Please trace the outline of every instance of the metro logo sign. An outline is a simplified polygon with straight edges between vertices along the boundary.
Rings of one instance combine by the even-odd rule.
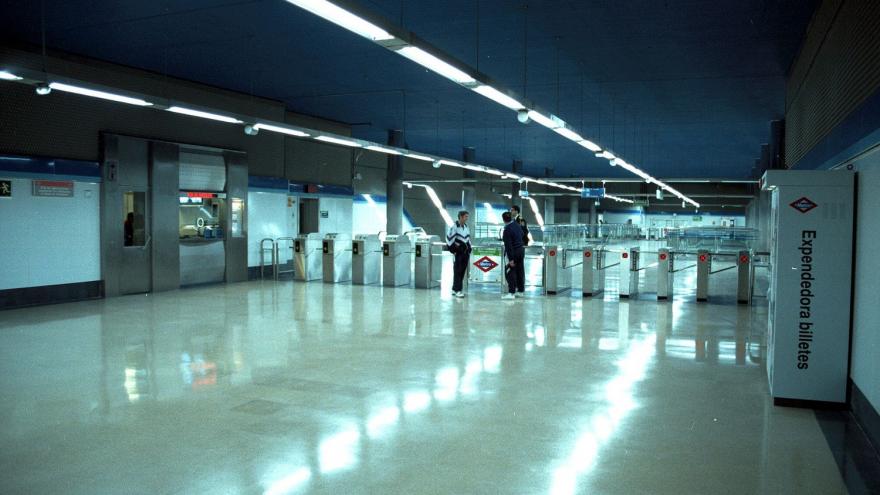
[[[476,267],[485,273],[487,273],[497,267],[499,264],[487,256],[484,256],[473,263]]]
[[[802,213],[806,213],[817,207],[818,205],[806,197],[802,197],[797,200],[791,203],[790,206],[795,209]]]

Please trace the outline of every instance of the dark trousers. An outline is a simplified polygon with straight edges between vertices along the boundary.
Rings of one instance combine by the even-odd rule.
[[[463,280],[466,273],[469,257],[465,250],[454,253],[454,264],[453,283],[452,290],[455,292],[461,291],[463,287]]]
[[[510,254],[509,261],[513,261],[514,265],[512,268],[509,264],[505,266],[505,275],[509,293],[524,292],[525,281],[524,260],[524,249],[520,249]]]

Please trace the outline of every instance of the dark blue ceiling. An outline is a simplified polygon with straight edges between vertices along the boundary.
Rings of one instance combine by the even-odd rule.
[[[362,7],[383,15],[573,124],[583,134],[659,177],[747,177],[769,133],[768,122],[784,115],[784,76],[798,49],[816,0],[440,0],[359,0]],[[409,147],[417,150],[459,158],[463,146],[474,146],[478,162],[509,169],[512,159],[522,159],[528,173],[542,174],[547,166],[558,176],[616,176],[618,172],[580,147],[535,124],[519,125],[514,113],[425,70],[411,62],[281,0],[93,1],[45,0],[47,46],[286,102],[291,110],[354,124],[355,136],[383,142],[389,128],[404,128]],[[40,41],[41,1],[4,1],[0,29],[6,38],[35,43]]]

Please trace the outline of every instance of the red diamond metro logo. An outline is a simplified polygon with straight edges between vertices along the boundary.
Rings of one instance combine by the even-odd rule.
[[[801,197],[801,198],[791,203],[790,206],[802,213],[806,213],[817,207],[818,205],[806,197]]]
[[[487,256],[484,256],[473,263],[476,267],[485,273],[487,273],[498,266],[498,263],[493,260]]]

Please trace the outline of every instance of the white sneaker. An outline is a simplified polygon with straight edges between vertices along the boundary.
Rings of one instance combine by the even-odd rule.
[[[506,300],[511,300],[515,299],[515,295],[512,293],[507,293],[503,295],[502,295],[501,299]]]
[[[464,298],[465,296],[466,295],[462,292],[460,291],[453,293],[454,297],[460,298]]]
[[[517,292],[515,295],[516,298],[524,298],[525,296],[526,295],[522,292]]]

